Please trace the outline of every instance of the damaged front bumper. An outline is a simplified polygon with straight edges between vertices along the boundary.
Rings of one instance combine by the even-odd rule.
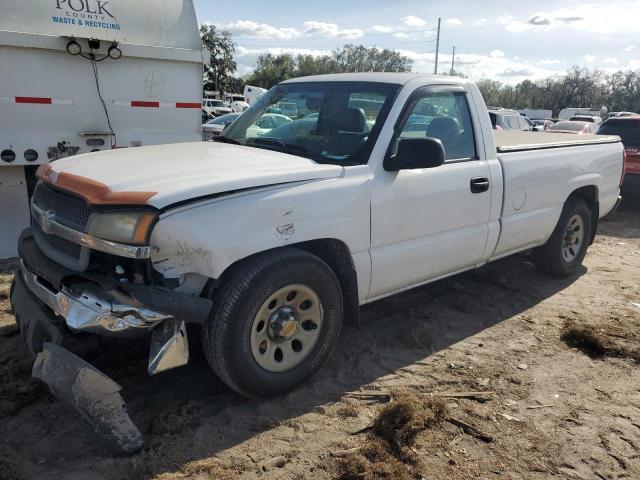
[[[188,364],[189,352],[185,322],[203,324],[208,318],[211,307],[211,301],[159,287],[139,285],[121,285],[108,278],[92,273],[73,272],[46,258],[27,231],[20,240],[19,248],[21,261],[11,292],[11,303],[16,320],[32,354],[36,356],[33,375],[47,383],[54,394],[77,411],[100,433],[124,452],[131,453],[142,447],[142,437],[129,418],[117,384],[102,373],[71,352],[82,353],[96,347],[101,336],[120,337],[132,337],[147,334],[151,336],[148,369],[150,375]]]
[[[148,370],[150,375],[187,364],[189,356],[185,323],[204,324],[209,316],[212,301],[159,287],[129,284],[121,285],[106,277],[91,273],[73,272],[47,258],[40,250],[31,235],[23,234],[19,246],[21,261],[12,295],[12,304],[18,323],[33,354],[39,353],[44,341],[60,344],[64,334],[89,334],[114,337],[130,337],[151,334]]]

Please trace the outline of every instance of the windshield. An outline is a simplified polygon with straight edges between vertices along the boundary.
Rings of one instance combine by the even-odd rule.
[[[252,147],[280,151],[309,158],[321,163],[344,165],[362,164],[367,162],[371,150],[397,92],[401,86],[393,84],[358,82],[304,82],[276,85],[226,130],[224,136],[217,141],[226,141]]]
[[[608,121],[598,130],[598,134],[605,135],[617,135],[621,137],[622,143],[626,146],[640,146],[640,121],[631,120],[633,121]]]

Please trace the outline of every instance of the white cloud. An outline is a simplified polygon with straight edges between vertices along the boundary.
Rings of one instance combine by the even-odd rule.
[[[587,63],[592,64],[596,59],[596,57],[592,55],[588,54],[586,55],[585,55],[581,58]]]
[[[476,25],[474,26],[484,26],[487,22],[488,21],[484,18],[479,18],[481,19],[476,20],[474,24]]]
[[[386,26],[376,25],[371,28],[371,32],[372,31],[376,33],[383,33],[383,34],[387,33],[391,33],[395,30],[393,28]]]
[[[561,63],[561,61],[557,59],[543,59],[538,62],[539,65],[555,65]]]
[[[402,18],[402,21],[408,26],[418,27],[422,27],[426,25],[426,21],[421,18],[414,16],[409,16]]]
[[[294,28],[284,28],[276,27],[266,24],[260,24],[256,22],[248,20],[239,20],[223,26],[222,28],[229,31],[233,34],[240,36],[244,35],[248,37],[260,39],[267,39],[288,40],[300,37],[302,35]]]
[[[512,32],[522,32],[532,30],[572,29],[582,32],[598,33],[605,34],[609,33],[614,34],[640,32],[640,24],[637,20],[640,15],[640,1],[631,2],[618,1],[614,3],[588,3],[569,8],[563,8],[555,10],[538,12],[527,18],[516,18],[509,14],[498,18],[498,23],[504,26],[505,30]]]
[[[448,19],[447,20],[447,24],[453,26],[459,26],[463,24],[462,20],[461,20],[457,18],[450,18]]]
[[[634,45],[629,45],[622,50],[625,52],[630,52],[634,50],[635,50],[636,46]]]
[[[393,33],[393,37],[401,39],[406,39],[410,38],[409,35],[403,32],[398,32],[394,34]]]
[[[640,59],[634,59],[629,62],[627,69],[635,71],[640,70]]]
[[[522,32],[530,30],[532,26],[525,22],[516,19],[510,15],[499,16],[497,20],[498,24],[503,25],[505,29],[510,32]]]
[[[610,57],[606,58],[605,58],[602,63],[608,65],[617,65],[619,62],[616,58]]]
[[[491,57],[498,58],[505,57],[505,53],[503,51],[496,49],[497,50],[493,50],[490,54]]]
[[[364,31],[359,29],[340,29],[337,24],[318,21],[307,21],[302,23],[305,28],[303,33],[306,35],[316,35],[331,38],[356,39],[360,38],[364,35]]]

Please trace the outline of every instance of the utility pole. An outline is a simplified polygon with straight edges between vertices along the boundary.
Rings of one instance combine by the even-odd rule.
[[[438,68],[439,48],[440,42],[441,22],[441,18],[438,18],[437,35],[436,46],[435,59],[435,63],[434,74],[438,75],[437,74],[438,72]]]
[[[454,74],[455,56],[456,48],[454,45],[452,55],[452,59],[451,70],[450,75],[453,76]]]

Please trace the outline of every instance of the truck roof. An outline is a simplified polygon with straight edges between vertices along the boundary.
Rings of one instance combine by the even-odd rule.
[[[617,143],[621,141],[620,137],[609,135],[596,135],[586,134],[582,135],[574,134],[555,133],[541,132],[531,132],[510,130],[494,131],[497,151],[503,153],[531,150],[536,150],[554,148],[570,147],[583,145],[613,143]]]
[[[281,83],[318,82],[369,82],[395,84],[403,85],[409,81],[419,78],[427,80],[432,80],[436,83],[449,83],[454,84],[467,83],[467,80],[455,77],[432,75],[416,73],[375,72],[360,72],[356,73],[346,73],[319,75],[294,78]]]

